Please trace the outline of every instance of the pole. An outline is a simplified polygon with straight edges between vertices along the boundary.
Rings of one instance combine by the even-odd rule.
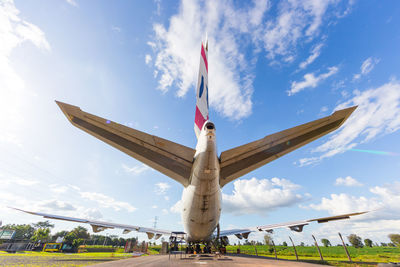
[[[293,246],[296,258],[296,260],[298,260],[298,256],[296,248],[293,241],[291,237],[289,235],[289,239],[290,239]]]
[[[276,260],[277,258],[277,254],[275,244],[273,240],[272,239],[272,243],[274,250]]]
[[[345,243],[342,237],[341,233],[338,233],[343,245],[345,251],[347,255],[349,261],[352,262],[350,255],[348,251]]]
[[[254,245],[255,251],[256,256],[258,256],[257,248],[256,245]]]
[[[312,236],[315,242],[315,244],[318,250],[320,257],[321,261],[323,261],[324,260],[319,247],[315,237],[314,236],[313,234]]]

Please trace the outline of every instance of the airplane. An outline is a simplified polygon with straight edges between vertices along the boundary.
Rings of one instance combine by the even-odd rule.
[[[197,87],[194,129],[197,139],[197,144],[195,149],[152,135],[136,130],[104,118],[99,117],[83,111],[79,107],[57,101],[56,102],[69,121],[75,126],[106,143],[138,160],[180,183],[183,187],[182,199],[183,207],[181,214],[184,232],[177,232],[159,229],[84,219],[15,209],[31,214],[48,218],[90,224],[94,232],[117,228],[122,229],[124,234],[134,231],[146,233],[149,239],[157,239],[164,235],[179,236],[191,244],[208,243],[214,240],[228,241],[228,236],[234,235],[240,239],[247,239],[250,233],[262,231],[270,232],[278,228],[288,228],[293,231],[301,232],[304,226],[312,222],[324,223],[330,221],[345,219],[367,212],[357,212],[327,217],[291,222],[250,227],[238,229],[220,230],[219,223],[221,211],[221,190],[224,186],[238,178],[262,166],[339,128],[358,106],[335,111],[332,115],[269,135],[250,143],[239,146],[223,152],[218,156],[216,141],[216,128],[209,118],[208,85],[208,41],[201,43],[200,63]]]

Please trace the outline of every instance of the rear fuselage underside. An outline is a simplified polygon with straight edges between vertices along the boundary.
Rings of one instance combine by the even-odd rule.
[[[187,235],[186,239],[190,242],[196,242],[209,241],[219,221],[221,210],[221,190],[219,182],[219,175],[220,171],[219,160],[217,155],[215,129],[214,125],[210,122],[206,122],[199,136],[189,185],[184,188],[182,196],[182,218],[184,229]]]

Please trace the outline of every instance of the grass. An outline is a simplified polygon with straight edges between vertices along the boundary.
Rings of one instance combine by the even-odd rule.
[[[40,267],[49,266],[60,266],[64,267],[75,266],[85,266],[99,263],[103,262],[128,258],[132,257],[132,254],[126,253],[95,252],[89,253],[75,253],[71,254],[44,252],[34,252],[29,251],[25,252],[9,253],[4,252],[0,252],[0,266],[36,266]]]
[[[371,247],[373,248],[366,247],[360,248],[348,247],[348,250],[353,262],[368,262],[372,263],[379,262],[400,262],[400,248],[392,247]],[[331,247],[320,247],[324,260],[330,262],[339,262],[348,261],[348,260],[343,247],[339,246],[333,246]],[[320,258],[316,247],[297,246],[296,249],[300,260],[309,260],[318,261]],[[287,246],[276,246],[277,254],[278,258],[294,260],[296,259],[293,247]],[[268,246],[263,245],[261,246],[257,246],[257,255],[262,256],[275,257],[274,252],[269,250]],[[240,245],[241,253],[255,255],[255,247],[250,245],[248,246]],[[236,251],[239,246],[227,246],[227,252],[236,253]],[[345,265],[339,265],[335,264],[335,266],[347,266]]]

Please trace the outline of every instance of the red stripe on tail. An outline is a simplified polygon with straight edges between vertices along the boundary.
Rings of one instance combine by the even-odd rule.
[[[208,64],[207,59],[203,45],[202,43],[201,55],[205,63],[205,66],[208,73]]]
[[[200,130],[201,131],[204,124],[208,118],[206,120],[196,105],[195,121],[195,123]]]

